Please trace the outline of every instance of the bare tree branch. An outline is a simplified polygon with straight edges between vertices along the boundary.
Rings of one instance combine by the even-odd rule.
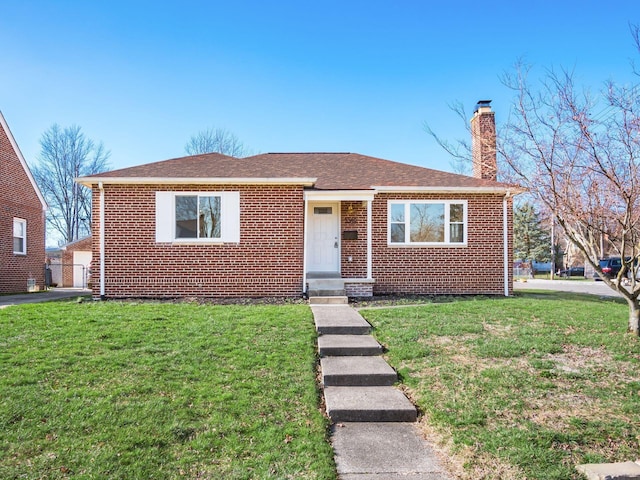
[[[442,148],[451,156],[451,166],[456,173],[465,174],[470,174],[472,167],[472,150],[469,140],[463,139],[458,139],[452,142],[441,137],[432,129],[428,122],[424,122],[424,129],[438,144]],[[457,101],[450,104],[449,107],[458,117],[462,119],[462,123],[466,128],[468,133],[467,138],[471,138],[471,133],[469,125],[467,121],[467,114],[463,104]]]
[[[101,143],[96,146],[92,140],[85,138],[79,126],[72,126],[63,129],[54,123],[41,137],[41,151],[38,162],[32,169],[33,175],[49,205],[49,210],[47,216],[48,230],[58,232],[64,244],[90,234],[91,214],[91,191],[75,182],[75,178],[101,172],[107,169],[107,161],[110,154]]]
[[[630,307],[629,331],[640,334],[640,283],[637,274],[640,252],[640,89],[620,87],[611,82],[598,98],[576,87],[573,72],[548,70],[540,84],[529,81],[530,67],[521,64],[516,66],[515,72],[504,76],[502,82],[516,94],[511,115],[499,140],[499,154],[509,168],[509,180],[521,185],[552,214],[569,239],[584,255],[587,261],[601,274],[599,259],[607,254],[623,257],[623,267],[617,277],[612,279],[602,274],[603,280],[626,299]]]
[[[209,153],[219,153],[235,157],[243,157],[249,154],[243,143],[233,133],[221,128],[209,128],[209,129],[201,131],[191,137],[185,146],[185,152],[190,155],[204,154]]]

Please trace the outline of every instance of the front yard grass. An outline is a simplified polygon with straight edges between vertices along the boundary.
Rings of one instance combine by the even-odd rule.
[[[333,453],[327,439],[328,423],[320,411],[315,375],[315,335],[311,312],[305,305],[220,306],[188,304],[95,302],[60,302],[9,307],[0,311],[0,479],[108,478],[113,479],[215,479],[284,478],[335,479]]]
[[[582,479],[575,469],[576,464],[637,460],[640,455],[640,344],[638,339],[626,333],[628,306],[621,301],[574,294],[519,294],[514,298],[490,298],[399,308],[360,310],[361,314],[374,325],[376,338],[387,348],[388,362],[397,369],[409,394],[424,414],[420,422],[425,430],[436,436],[444,449],[454,458],[460,479]]]

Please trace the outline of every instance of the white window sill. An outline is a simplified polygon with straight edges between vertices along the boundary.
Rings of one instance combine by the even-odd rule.
[[[444,247],[448,248],[453,247],[463,248],[468,246],[467,243],[406,243],[387,243],[387,247],[408,248],[434,248],[432,247],[440,248]]]
[[[224,245],[228,243],[221,240],[196,240],[190,239],[192,240],[175,240],[169,243],[173,245]]]

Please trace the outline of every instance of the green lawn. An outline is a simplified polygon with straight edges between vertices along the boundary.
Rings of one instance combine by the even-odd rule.
[[[458,464],[461,479],[578,479],[575,464],[636,460],[640,455],[640,342],[626,333],[628,310],[626,303],[573,294],[517,294],[511,298],[482,298],[412,307],[360,310],[374,326],[377,338],[387,349],[388,362],[398,369],[403,383],[424,414],[421,421],[426,430],[432,431]]]
[[[303,305],[220,306],[188,304],[95,302],[60,302],[19,306],[0,309],[0,479],[162,479],[335,478],[334,456],[327,439],[328,422],[320,412],[316,376],[315,333],[310,309]]]

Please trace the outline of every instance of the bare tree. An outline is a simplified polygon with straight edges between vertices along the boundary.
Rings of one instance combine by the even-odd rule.
[[[48,230],[58,232],[64,244],[90,234],[91,216],[91,191],[85,187],[76,183],[75,178],[105,171],[108,166],[107,162],[110,152],[106,151],[102,143],[96,144],[84,136],[79,125],[63,128],[54,123],[42,136],[40,141],[41,149],[38,162],[32,169],[33,175],[49,205],[47,216]]]
[[[242,157],[247,156],[248,152],[243,143],[233,133],[221,128],[208,128],[192,136],[185,146],[186,154],[193,155],[211,153],[219,153],[235,157]]]
[[[529,81],[530,68],[520,63],[512,74],[504,76],[503,83],[516,93],[510,118],[500,131],[498,149],[503,160],[509,166],[510,180],[525,187],[538,204],[544,205],[567,236],[608,285],[622,295],[629,304],[629,331],[640,335],[640,276],[638,271],[640,250],[640,90],[607,83],[604,91],[597,96],[576,86],[573,74],[567,71],[548,71],[541,82],[533,84]],[[598,261],[605,251],[623,258],[623,267],[615,279],[604,276]]]

